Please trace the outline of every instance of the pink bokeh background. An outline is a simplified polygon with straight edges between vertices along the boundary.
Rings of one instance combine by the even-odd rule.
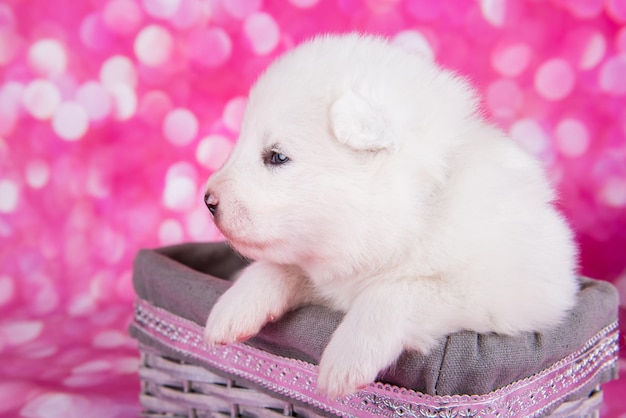
[[[433,56],[440,63],[470,77],[484,96],[485,114],[545,163],[560,194],[560,204],[575,230],[582,250],[581,268],[584,275],[613,282],[626,302],[626,0],[131,0],[2,0],[0,8],[0,416],[49,417],[127,417],[139,413],[136,345],[126,334],[134,299],[131,282],[132,261],[137,249],[181,242],[220,239],[201,200],[203,182],[224,160],[235,142],[249,86],[274,57],[302,40],[319,33],[357,30],[383,34],[408,47]],[[626,417],[626,380],[607,384],[604,417]]]

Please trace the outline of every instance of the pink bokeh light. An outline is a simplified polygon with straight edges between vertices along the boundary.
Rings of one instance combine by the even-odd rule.
[[[559,192],[559,204],[574,228],[581,247],[581,273],[615,283],[622,296],[621,322],[626,320],[626,40],[626,0],[442,0],[105,0],[101,1],[67,0],[5,0],[0,5],[0,271],[0,416],[51,417],[133,417],[139,412],[136,345],[125,333],[132,309],[132,261],[138,249],[180,242],[222,239],[202,204],[202,188],[207,177],[223,163],[237,138],[249,87],[268,64],[283,51],[315,34],[356,30],[388,35],[393,41],[468,76],[480,90],[486,115],[544,163]],[[608,385],[603,417],[618,417],[626,415],[625,380]]]

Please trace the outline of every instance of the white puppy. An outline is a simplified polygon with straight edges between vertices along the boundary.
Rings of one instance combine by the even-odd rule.
[[[427,60],[379,38],[352,34],[343,36],[323,36],[302,44],[272,64],[251,91],[238,143],[226,164],[209,179],[205,199],[219,229],[238,252],[254,261],[215,305],[207,321],[206,341],[212,345],[241,341],[257,333],[265,323],[304,303],[319,303],[347,313],[324,351],[319,367],[318,389],[336,398],[369,384],[406,349],[428,353],[443,336],[461,330],[507,334],[544,330],[558,323],[573,305],[578,287],[576,277],[576,251],[569,228],[553,206],[554,194],[539,163],[481,117],[474,92],[464,80]]]

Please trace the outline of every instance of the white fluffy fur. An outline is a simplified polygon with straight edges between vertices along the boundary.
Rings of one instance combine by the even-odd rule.
[[[577,290],[576,251],[569,228],[551,204],[555,196],[539,163],[478,114],[475,93],[463,79],[425,59],[379,38],[353,35],[319,37],[292,50],[270,66],[251,91],[238,144],[228,161],[207,183],[208,202],[217,206],[215,222],[234,248],[255,261],[217,303],[207,320],[206,339],[211,344],[242,340],[258,332],[266,322],[299,305],[313,301],[347,313],[324,352],[319,368],[318,389],[334,397],[346,394],[373,381],[381,369],[391,366],[403,349],[427,352],[446,334],[461,330],[507,334],[543,330],[558,323],[573,305]],[[290,161],[279,166],[267,163],[272,151],[286,155]]]

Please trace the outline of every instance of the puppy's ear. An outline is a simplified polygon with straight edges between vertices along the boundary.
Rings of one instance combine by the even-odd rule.
[[[342,143],[356,150],[371,151],[377,151],[385,149],[394,149],[397,145],[392,137],[390,129],[384,117],[365,99],[351,90],[347,90],[332,105],[330,111],[330,116],[331,128],[337,140]]]

